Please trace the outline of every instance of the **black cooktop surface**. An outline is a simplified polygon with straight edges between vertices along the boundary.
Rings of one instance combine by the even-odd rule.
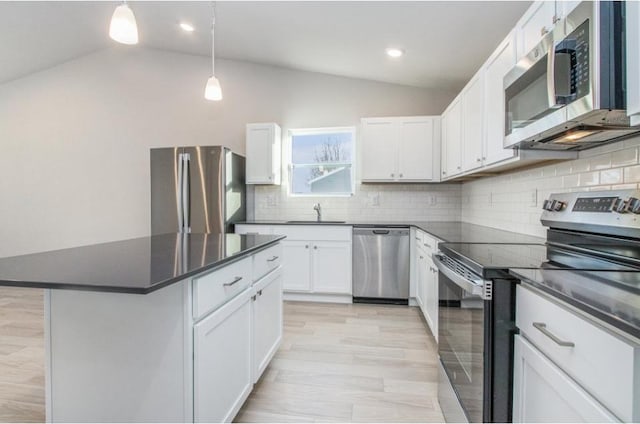
[[[507,272],[511,268],[536,269],[548,260],[547,253],[547,246],[544,244],[500,244],[478,243],[442,243],[437,247],[446,255],[460,261],[478,274],[490,279],[492,271],[502,271]]]

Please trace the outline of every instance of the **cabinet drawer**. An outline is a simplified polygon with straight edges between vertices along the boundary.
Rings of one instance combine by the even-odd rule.
[[[416,230],[416,237],[417,237],[416,241],[419,245],[425,252],[429,256],[438,251],[437,250],[437,241],[431,236],[427,233],[420,230]]]
[[[259,252],[254,255],[254,264],[253,281],[257,281],[272,270],[278,267],[282,263],[283,251],[282,246],[279,242],[277,245],[268,248]]]
[[[640,394],[640,351],[639,346],[631,341],[615,335],[588,321],[571,310],[528,288],[520,286],[517,288],[516,323],[522,334],[572,378],[623,421],[637,421],[640,417],[639,412],[640,406],[637,401]],[[563,341],[574,345],[561,345]]]
[[[289,241],[294,240],[333,241],[351,241],[352,227],[348,226],[313,225],[281,225],[273,227],[273,234],[280,235],[285,235]]]
[[[252,279],[252,257],[248,257],[238,261],[204,275],[194,278],[192,282],[193,286],[193,315],[196,320],[200,318],[228,301],[246,288],[251,285]]]

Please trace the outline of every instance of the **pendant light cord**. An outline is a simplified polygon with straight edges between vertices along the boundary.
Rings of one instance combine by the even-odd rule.
[[[212,3],[212,16],[211,37],[212,43],[211,47],[212,65],[212,76],[215,76],[215,14],[216,4],[214,0]]]

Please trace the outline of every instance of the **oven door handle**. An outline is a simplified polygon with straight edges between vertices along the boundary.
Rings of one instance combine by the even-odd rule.
[[[443,255],[436,253],[431,256],[434,262],[439,271],[447,277],[454,283],[464,290],[474,295],[482,297],[485,300],[491,300],[491,281],[484,280],[480,279],[476,280],[470,280],[459,274],[447,266],[443,261]]]

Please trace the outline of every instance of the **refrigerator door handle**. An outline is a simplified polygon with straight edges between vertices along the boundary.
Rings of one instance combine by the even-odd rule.
[[[186,153],[184,155],[183,177],[183,183],[182,204],[184,219],[183,217],[184,225],[184,232],[189,233],[191,232],[190,217],[190,164],[190,154]]]
[[[177,178],[178,178],[176,190],[177,190],[176,196],[177,200],[177,207],[178,229],[180,233],[184,231],[184,204],[183,200],[184,184],[184,154],[181,152],[178,156],[178,163]]]

